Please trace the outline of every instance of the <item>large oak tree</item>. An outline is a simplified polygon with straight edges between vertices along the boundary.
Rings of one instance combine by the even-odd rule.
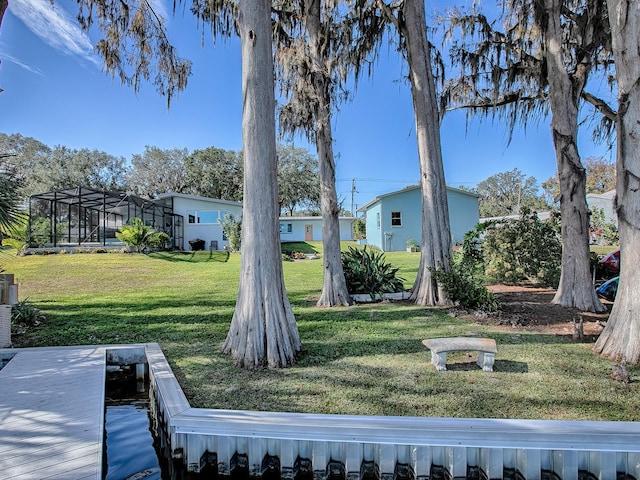
[[[481,195],[480,202],[480,217],[494,217],[512,215],[519,215],[522,207],[537,211],[549,208],[538,193],[539,187],[536,178],[528,176],[515,167],[513,170],[492,175],[478,184],[472,191]]]

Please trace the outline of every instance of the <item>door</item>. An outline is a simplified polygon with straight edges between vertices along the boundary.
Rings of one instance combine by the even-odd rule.
[[[313,241],[313,228],[312,224],[307,224],[304,226],[305,236],[305,241]]]

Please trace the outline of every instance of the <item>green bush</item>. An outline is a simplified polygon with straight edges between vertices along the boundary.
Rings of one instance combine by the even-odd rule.
[[[372,249],[367,250],[366,246],[362,249],[351,247],[346,252],[342,252],[341,257],[348,291],[352,294],[369,294],[374,301],[377,297],[384,293],[392,293],[404,291],[403,278],[396,276],[399,268],[393,268],[390,264],[385,262],[385,258],[383,253]]]
[[[167,233],[163,232],[156,232],[149,240],[148,245],[153,248],[162,249],[166,247],[170,243],[171,239]]]
[[[496,222],[488,221],[476,225],[473,230],[466,233],[463,238],[462,249],[462,262],[473,267],[475,269],[480,266],[484,269],[483,264],[482,239],[486,234],[487,229]]]
[[[354,240],[357,240],[366,238],[366,225],[365,220],[361,218],[358,218],[354,220],[353,224],[353,228]]]
[[[234,216],[230,214],[226,214],[223,219],[220,219],[219,222],[222,227],[223,233],[229,243],[229,247],[231,251],[236,252],[240,251],[241,245],[241,221],[235,220]]]
[[[484,260],[486,275],[499,282],[517,284],[530,283],[553,287],[557,286],[560,277],[562,245],[557,230],[551,222],[544,222],[540,220],[535,212],[523,208],[519,219],[513,219],[498,221],[487,226],[482,247],[482,256]]]
[[[146,226],[140,218],[131,218],[128,225],[124,225],[120,227],[120,231],[115,234],[117,238],[128,246],[133,248],[136,252],[144,252],[147,247],[162,248],[168,243],[169,239],[168,235],[163,232],[157,232],[152,227]]]
[[[498,298],[485,287],[481,279],[474,275],[474,269],[469,267],[469,263],[464,261],[462,256],[453,261],[449,271],[440,268],[433,271],[433,275],[438,284],[443,288],[449,299],[457,305],[467,309],[481,310],[488,312],[495,312],[499,310],[499,303]]]
[[[292,262],[293,260],[293,258],[288,253],[284,252],[281,253],[282,261],[285,262]]]
[[[26,299],[13,305],[11,313],[11,317],[12,331],[15,333],[23,333],[30,329],[39,325],[47,318],[42,314],[38,308]]]
[[[617,226],[615,223],[606,221],[604,210],[597,208],[592,208],[590,211],[590,229],[593,237],[597,244],[612,245],[619,245],[619,235]]]
[[[31,219],[29,230],[29,247],[42,247],[47,243],[51,242],[51,225],[49,219],[39,216]]]

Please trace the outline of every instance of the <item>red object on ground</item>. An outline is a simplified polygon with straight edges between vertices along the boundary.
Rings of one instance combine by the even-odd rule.
[[[607,269],[612,272],[619,272],[620,268],[620,250],[617,250],[610,253],[600,260],[600,263],[604,264]]]

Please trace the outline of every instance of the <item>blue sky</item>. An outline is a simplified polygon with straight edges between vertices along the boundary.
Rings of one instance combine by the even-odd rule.
[[[170,14],[173,1],[153,0],[157,10],[165,12],[169,35],[180,55],[193,61],[193,72],[186,90],[173,100],[170,111],[152,84],[143,84],[139,93],[103,73],[101,63],[91,47],[100,37],[82,33],[76,23],[76,3],[65,0],[51,4],[49,0],[11,0],[0,31],[0,88],[0,132],[33,137],[48,145],[96,149],[130,159],[132,154],[143,152],[146,144],[162,148],[185,147],[191,150],[211,146],[234,150],[241,150],[241,71],[239,42],[235,39],[214,43],[208,30],[203,33],[189,13]],[[360,82],[351,102],[341,106],[334,119],[337,189],[346,209],[350,208],[352,179],[356,179],[355,203],[358,207],[376,196],[418,181],[419,173],[410,90],[406,80],[406,69],[392,47],[382,53],[373,77]],[[505,130],[501,124],[486,120],[465,125],[464,112],[450,112],[445,115],[441,130],[446,181],[451,186],[472,186],[492,175],[517,168],[541,182],[555,174],[555,160],[548,119],[529,126],[526,133],[516,130],[511,144],[507,146]],[[613,156],[605,147],[593,144],[586,128],[581,134],[579,144],[582,156]],[[308,146],[298,140],[297,146]]]

